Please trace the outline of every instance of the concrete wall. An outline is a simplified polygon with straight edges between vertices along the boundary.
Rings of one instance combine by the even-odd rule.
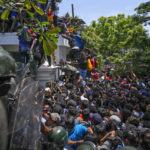
[[[57,46],[59,47],[55,50],[56,60],[56,64],[59,64],[59,62],[62,58],[65,62],[66,61],[66,57],[70,50],[70,47],[62,46]],[[51,60],[51,64],[54,64],[52,58]]]
[[[16,33],[0,33],[0,45],[4,46],[7,45],[19,45],[18,36],[17,38]]]

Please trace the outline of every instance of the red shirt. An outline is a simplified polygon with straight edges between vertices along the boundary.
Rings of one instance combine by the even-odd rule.
[[[106,77],[107,81],[108,80],[112,79],[110,77]]]
[[[96,72],[92,74],[92,79],[95,80],[99,79],[99,73]]]
[[[81,113],[80,116],[84,121],[83,116]],[[92,120],[89,116],[88,119],[88,121],[91,121]]]
[[[122,82],[120,83],[124,85],[128,83],[126,81],[122,81],[124,82]]]

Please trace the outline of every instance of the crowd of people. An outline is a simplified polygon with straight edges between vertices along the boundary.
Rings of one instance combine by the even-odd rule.
[[[58,81],[52,83],[48,82],[45,91],[45,95],[43,113],[41,120],[41,131],[44,137],[47,139],[47,133],[50,129],[59,126],[63,126],[68,133],[68,139],[64,146],[64,149],[73,150],[84,150],[88,149],[87,145],[99,150],[118,150],[122,148],[122,150],[126,149],[127,150],[150,150],[150,79],[149,75],[141,77],[137,76],[133,73],[126,75],[118,75],[120,74],[112,75],[111,72],[112,68],[107,67],[100,71],[96,69],[96,66],[93,66],[92,71],[88,71],[88,59],[92,62],[92,58],[87,52],[82,52],[79,61],[79,68],[80,72],[73,73],[69,75],[60,76]],[[59,147],[56,141],[55,149]],[[43,149],[48,149],[45,144]],[[93,74],[96,75],[93,79]],[[52,140],[48,142],[52,142]]]

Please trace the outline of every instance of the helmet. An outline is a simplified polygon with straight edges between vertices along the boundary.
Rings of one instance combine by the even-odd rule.
[[[9,53],[5,51],[0,48],[0,77],[10,77],[15,75],[15,62],[13,58],[11,57]]]
[[[83,143],[78,146],[76,150],[97,150],[96,146],[93,142],[87,141]]]
[[[65,146],[65,145],[67,142],[68,138],[68,134],[66,130],[62,127],[61,126],[57,126],[53,128],[51,132],[50,132],[48,136],[48,140],[51,142],[55,142],[57,145],[61,147],[61,146]]]

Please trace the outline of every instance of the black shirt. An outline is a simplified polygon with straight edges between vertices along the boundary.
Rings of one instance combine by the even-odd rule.
[[[87,69],[87,59],[84,59],[80,58],[79,63],[79,68],[85,70]]]

